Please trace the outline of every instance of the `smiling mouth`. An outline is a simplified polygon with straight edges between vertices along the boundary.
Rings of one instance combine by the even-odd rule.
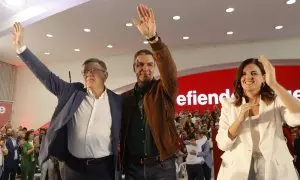
[[[245,81],[244,84],[249,85],[253,85],[255,83],[252,81]]]

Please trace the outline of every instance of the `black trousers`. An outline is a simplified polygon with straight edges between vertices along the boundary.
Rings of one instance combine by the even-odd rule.
[[[202,166],[204,172],[204,176],[205,180],[211,180],[211,169],[205,162]]]
[[[115,180],[115,171],[114,160],[114,156],[107,156],[109,157],[104,157],[103,160],[97,161],[97,163],[88,164],[75,162],[76,160],[72,161],[68,161],[66,164],[65,162],[62,173],[62,179],[65,180]]]
[[[154,164],[150,165],[143,165],[128,161],[125,166],[124,169],[125,176],[125,180],[176,180],[176,172],[175,159],[173,158],[168,160]]]
[[[199,164],[187,164],[186,167],[187,168],[188,180],[204,180],[204,172],[203,165]]]
[[[2,175],[2,180],[15,180],[17,170],[17,166],[13,168],[7,167],[4,166],[4,171]]]

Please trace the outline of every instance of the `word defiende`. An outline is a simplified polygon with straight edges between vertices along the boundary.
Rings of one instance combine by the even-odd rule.
[[[202,93],[197,94],[197,92],[196,90],[192,90],[188,91],[185,95],[183,94],[179,94],[176,99],[177,105],[182,106],[184,106],[189,105],[187,106],[196,105],[214,105],[219,104],[220,100],[223,98],[228,98],[233,97],[233,93],[230,92],[230,89],[225,89],[225,92],[219,94],[215,93],[210,93],[206,94]],[[300,89],[297,89],[293,91],[292,90],[288,90],[289,93],[300,100]]]

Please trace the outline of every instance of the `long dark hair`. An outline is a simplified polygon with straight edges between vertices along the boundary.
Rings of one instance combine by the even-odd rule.
[[[242,62],[237,71],[235,79],[233,85],[234,83],[234,92],[235,100],[233,104],[238,107],[239,106],[242,104],[242,100],[243,96],[248,102],[248,97],[245,95],[240,81],[243,74],[243,71],[246,65],[247,66],[249,64],[254,64],[259,67],[260,70],[263,76],[264,75],[266,74],[263,66],[261,62],[258,61],[258,59],[252,58],[248,59],[247,59]],[[263,83],[260,90],[261,99],[265,102],[269,103],[274,101],[276,97],[275,92],[265,83]]]
[[[29,140],[30,133],[31,134],[35,132],[32,130],[28,131],[25,133],[25,135],[24,140],[26,141],[30,141]]]

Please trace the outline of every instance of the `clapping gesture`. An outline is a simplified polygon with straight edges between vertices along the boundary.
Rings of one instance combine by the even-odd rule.
[[[265,76],[266,83],[271,87],[275,86],[277,83],[275,69],[273,65],[271,63],[266,57],[262,56],[259,57],[259,62],[261,62],[263,64],[265,72],[266,73]]]

